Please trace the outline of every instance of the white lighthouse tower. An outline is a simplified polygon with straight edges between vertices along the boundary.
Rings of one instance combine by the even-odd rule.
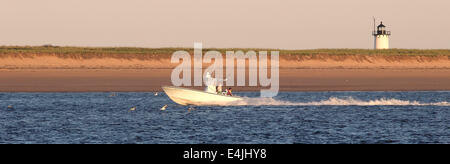
[[[379,23],[381,24],[377,26],[376,31],[375,28],[375,21],[374,23],[374,30],[372,33],[374,37],[374,49],[389,49],[389,37],[391,34],[391,32],[386,30],[386,26],[382,24],[384,23],[383,22]]]

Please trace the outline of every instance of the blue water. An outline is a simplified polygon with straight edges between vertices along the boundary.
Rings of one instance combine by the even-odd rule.
[[[117,93],[112,97],[107,93],[0,93],[0,143],[450,143],[450,92],[283,92],[273,99],[264,99],[258,98],[247,100],[246,104],[240,106],[210,107],[196,107],[188,111],[189,107],[176,105],[163,92],[156,96],[152,93]],[[258,93],[236,93],[241,96],[258,97]],[[167,109],[163,111],[159,109],[167,104]],[[136,106],[136,110],[130,111],[132,106]]]

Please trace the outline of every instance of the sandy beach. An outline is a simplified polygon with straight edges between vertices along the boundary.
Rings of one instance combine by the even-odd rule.
[[[171,85],[170,76],[172,69],[38,69],[20,69],[6,70],[4,69],[0,71],[0,92],[91,92],[95,91],[104,92],[116,92],[129,91],[136,92],[161,91],[161,85]],[[446,91],[450,90],[450,69],[280,69],[280,90],[283,91],[429,91],[433,90]],[[257,87],[235,87],[237,91],[255,91],[262,88]]]
[[[172,70],[179,63],[170,63],[170,54],[136,55],[137,54],[76,55],[33,54],[1,54],[0,59],[0,92],[109,92],[123,92],[127,91],[136,92],[161,91],[161,85],[171,85],[170,77]],[[450,91],[450,57],[445,55],[310,55],[280,55],[280,91],[437,91]],[[259,87],[235,87],[237,91],[256,91],[262,89]],[[204,63],[204,67],[209,65]]]

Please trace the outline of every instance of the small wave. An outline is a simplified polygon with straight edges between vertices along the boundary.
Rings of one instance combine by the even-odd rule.
[[[324,105],[337,106],[348,106],[352,105],[359,106],[407,106],[411,105],[414,106],[450,106],[450,102],[447,102],[423,103],[416,101],[400,100],[392,98],[388,99],[389,98],[383,98],[375,100],[361,100],[351,97],[343,98],[331,97],[326,100],[307,102],[294,102],[288,101],[278,100],[271,98],[244,98],[244,100],[237,102],[232,103],[227,105],[237,105],[262,106],[260,105],[267,106],[320,106]]]

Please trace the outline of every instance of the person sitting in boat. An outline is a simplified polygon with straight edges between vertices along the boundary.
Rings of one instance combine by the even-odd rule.
[[[220,82],[219,84],[216,88],[217,94],[223,94],[222,91],[222,85]]]
[[[212,77],[210,73],[208,72],[207,71],[205,78],[205,86],[206,84],[205,92],[212,93],[216,93],[216,94],[220,92],[221,94],[222,90],[222,83],[228,79],[223,80],[217,79]]]
[[[226,95],[229,96],[233,96],[232,93],[232,88],[228,88],[227,93]]]

